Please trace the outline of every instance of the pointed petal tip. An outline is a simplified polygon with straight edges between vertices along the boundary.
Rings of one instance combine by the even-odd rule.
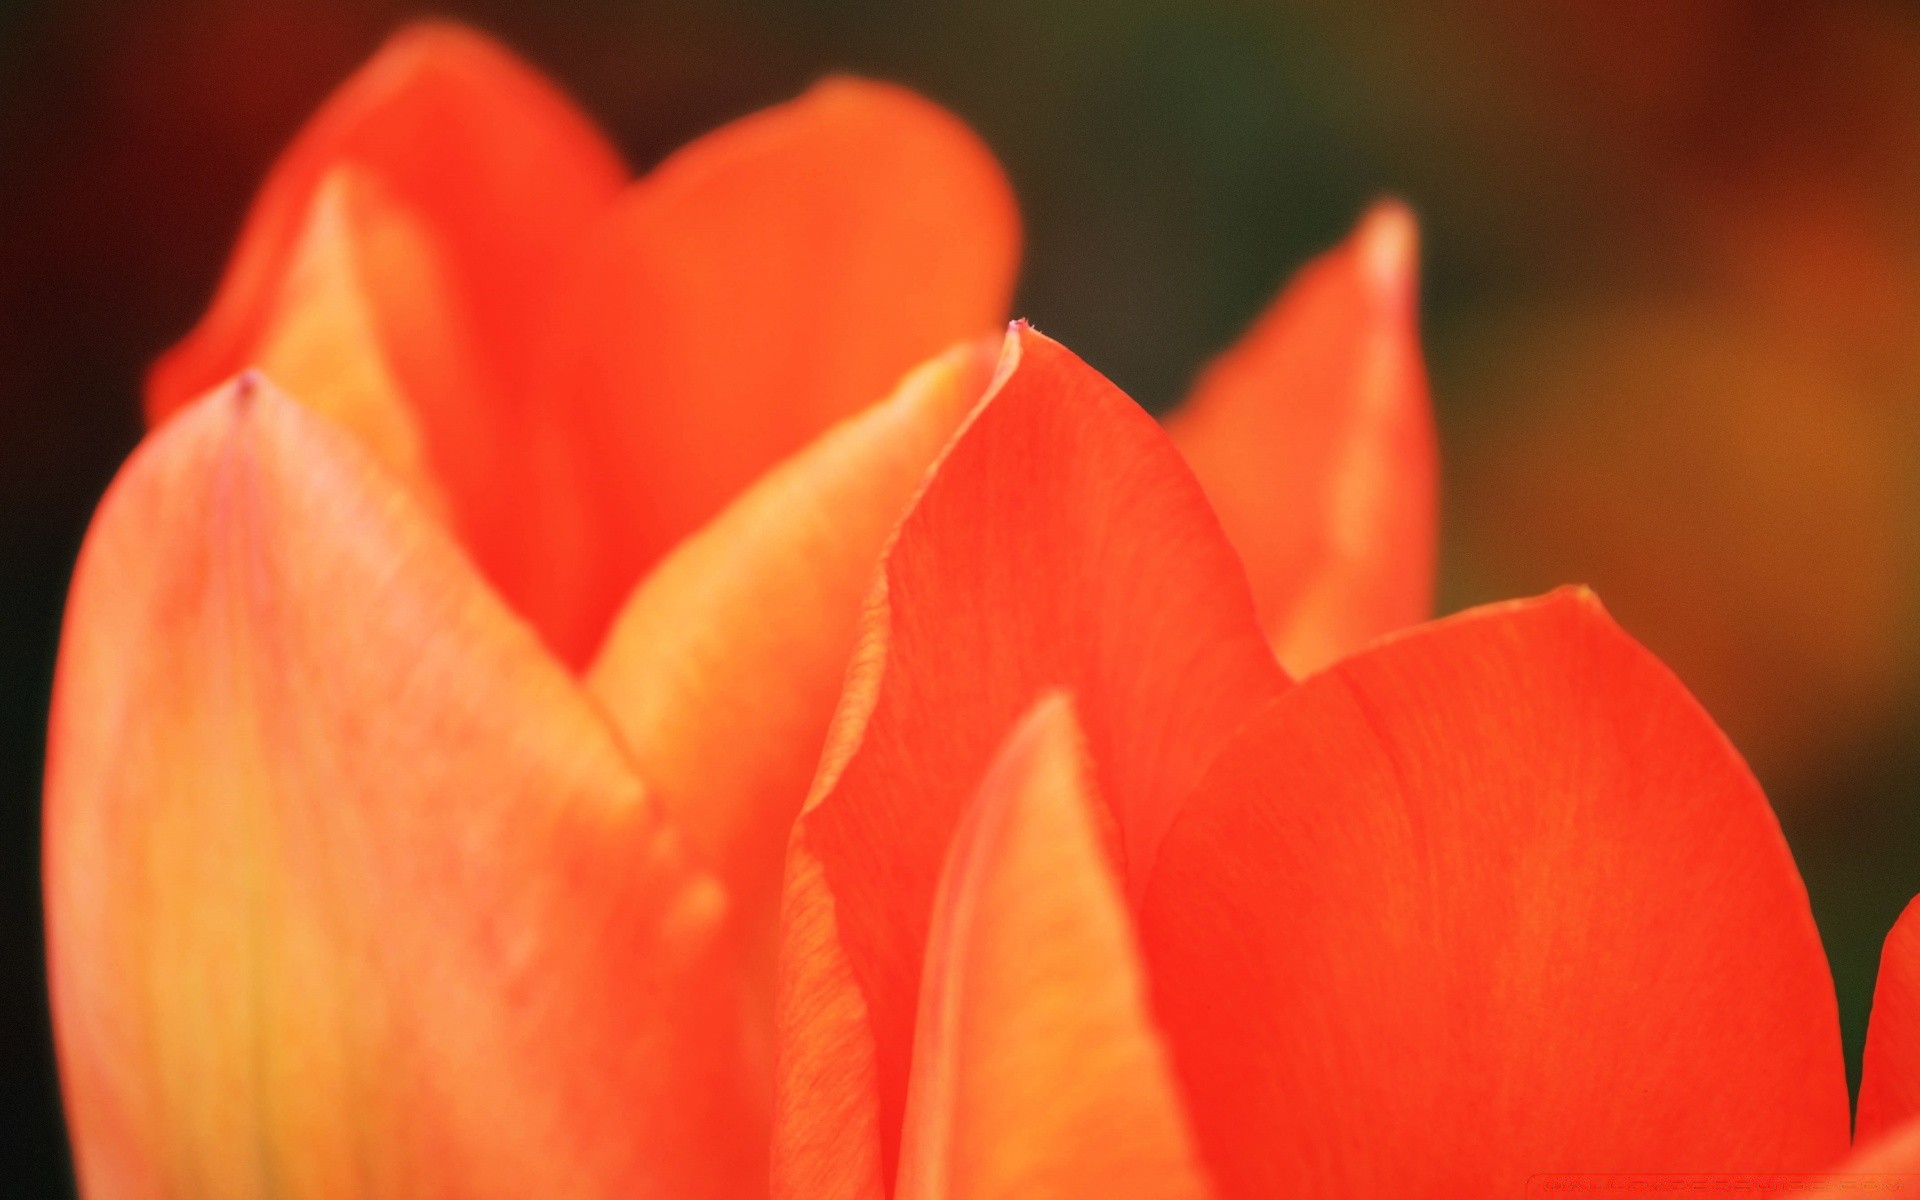
[[[100,503],[73,579],[50,722],[44,881],[56,1031],[82,1189],[89,1194],[155,1194],[186,1173],[222,1195],[253,1195],[259,1182],[235,1144],[285,1147],[277,1162],[305,1193],[742,1195],[754,1163],[712,1152],[759,1119],[717,982],[731,976],[712,931],[726,898],[686,860],[672,827],[651,814],[621,748],[589,702],[350,435],[249,371],[199,395],[142,443]],[[631,1114],[662,1135],[657,1147],[627,1149]],[[263,935],[240,944],[225,936],[238,923]],[[101,714],[140,713],[137,728]],[[378,1080],[353,1065],[382,1061]],[[459,812],[457,837],[438,819]]]
[[[918,92],[904,85],[851,72],[837,71],[820,76],[797,97],[801,103],[859,103],[904,99],[917,104],[932,104]]]
[[[436,62],[478,59],[515,61],[511,52],[493,36],[474,26],[447,16],[428,16],[409,21],[390,34],[375,53],[371,61],[409,67],[415,67]]]
[[[1014,738],[1018,741],[1049,741],[1067,734],[1076,739],[1081,736],[1071,690],[1063,687],[1045,689],[1034,703],[1018,728]]]
[[[1519,602],[1542,610],[1564,612],[1570,620],[1631,643],[1642,652],[1658,659],[1617,621],[1595,591],[1587,584],[1564,584],[1528,601]]]
[[[263,371],[258,368],[247,368],[234,377],[229,386],[237,403],[243,409],[251,403],[257,394],[272,389],[272,384]]]
[[[279,406],[294,403],[265,370],[259,367],[249,367],[208,390],[181,410],[179,417],[193,416],[193,424],[209,426],[211,436],[224,440],[237,439],[248,430],[259,426],[263,417]],[[166,434],[162,430],[145,441],[135,452],[137,457]]]
[[[789,842],[787,943],[780,1009],[784,1055],[775,1152],[785,1178],[819,1177],[896,1161],[920,971],[941,860],[967,803],[1013,722],[1049,688],[1071,686],[1129,887],[1141,887],[1174,809],[1231,731],[1286,685],[1258,627],[1245,581],[1197,484],[1148,414],[1069,350],[1016,322],[1003,348],[1021,360],[951,442],[899,529],[869,600],[865,632],[807,804]],[[819,1133],[815,1113],[860,1113],[873,1141],[857,1148]]]
[[[1435,630],[1448,627],[1515,620],[1533,621],[1560,616],[1574,623],[1587,623],[1629,641],[1635,641],[1613,618],[1595,592],[1584,584],[1567,584],[1539,594],[1482,603],[1422,622],[1389,631],[1348,655],[1338,657],[1296,677],[1306,678],[1366,653],[1403,641],[1420,638]]]
[[[412,88],[442,80],[484,81],[491,86],[510,85],[516,79],[536,70],[500,40],[484,30],[451,17],[431,16],[410,20],[392,31],[339,90],[343,92],[357,84],[365,89],[367,95],[402,96]]]
[[[1585,583],[1562,584],[1539,596],[1511,602],[1517,606],[1532,608],[1547,612],[1564,613],[1569,620],[1585,625],[1602,634],[1631,644],[1635,650],[1658,663],[1663,672],[1673,675],[1671,668],[1618,621],[1595,590]]]
[[[1339,244],[1304,267],[1236,342],[1207,366],[1167,425],[1205,489],[1244,564],[1266,629],[1281,660],[1296,676],[1312,673],[1391,631],[1425,620],[1432,614],[1438,523],[1437,452],[1418,328],[1418,234],[1412,211],[1395,199],[1375,203]]]
[[[1547,594],[1549,598],[1557,598],[1560,602],[1576,605],[1596,616],[1612,622],[1611,615],[1598,595],[1588,584],[1565,584]]]
[[[1081,787],[1092,787],[1092,767],[1083,731],[1070,690],[1062,686],[1044,689],[1014,725],[989,766],[974,802],[975,806],[996,804],[1006,808],[1020,801],[1022,780],[1042,769],[1037,764],[1059,765]]]
[[[1610,625],[1617,625],[1596,592],[1589,585],[1582,583],[1561,584],[1546,592],[1534,596],[1518,598],[1485,606],[1492,609],[1502,608],[1564,610],[1600,620]]]
[[[1543,593],[1491,602],[1465,609],[1442,619],[1440,623],[1467,622],[1488,618],[1535,613],[1563,613],[1577,620],[1592,620],[1613,628],[1619,627],[1595,592],[1585,584],[1564,584]],[[1407,632],[1413,632],[1422,627],[1417,626]]]
[[[1010,322],[1005,333],[998,342],[994,367],[982,398],[989,398],[997,394],[1002,386],[1018,368],[1021,361],[1023,344],[1026,338],[1035,332],[1023,317]]]
[[[1907,904],[1885,937],[1880,957],[1864,1053],[1855,1129],[1856,1145],[1863,1145],[1889,1135],[1903,1124],[1920,1119],[1920,1040],[1914,1033],[1920,1026],[1920,896]]]
[[[1370,283],[1384,296],[1396,302],[1411,304],[1418,293],[1419,235],[1417,218],[1406,202],[1390,197],[1376,202],[1367,212],[1354,232],[1353,239]]]
[[[1063,1184],[1073,1195],[1198,1200],[1207,1195],[1162,1039],[1146,1004],[1146,989],[1107,822],[1069,693],[1058,687],[1042,690],[1002,743],[949,845],[925,955],[896,1195],[901,1200],[946,1200],[1058,1193]]]

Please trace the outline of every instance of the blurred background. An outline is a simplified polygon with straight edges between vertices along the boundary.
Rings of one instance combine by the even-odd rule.
[[[1920,7],[1894,3],[1612,0],[1542,6],[1527,0],[1062,0],[1053,4],[879,0],[489,0],[424,8],[394,2],[0,0],[0,946],[7,1193],[58,1196],[69,1190],[48,1035],[37,880],[39,773],[47,695],[66,578],[93,502],[138,436],[139,375],[205,304],[249,195],[274,153],[325,93],[407,16],[458,15],[496,33],[564,84],[643,169],[689,137],[842,69],[907,82],[961,113],[999,153],[1023,202],[1029,250],[1018,308],[1156,410],[1176,402],[1197,365],[1231,339],[1299,263],[1337,240],[1373,196],[1404,195],[1424,222],[1425,327],[1443,443],[1445,609],[1583,580],[1699,694],[1756,766],[1800,859],[1836,972],[1851,1069],[1856,1070],[1880,939],[1920,878]]]

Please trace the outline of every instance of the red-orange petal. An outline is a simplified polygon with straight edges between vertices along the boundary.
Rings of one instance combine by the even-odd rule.
[[[443,519],[456,520],[452,500],[466,501],[465,490],[442,485],[468,481],[437,466],[428,435],[447,404],[479,400],[485,384],[471,361],[470,332],[461,326],[438,243],[413,213],[396,203],[377,180],[353,167],[339,167],[322,179],[266,312],[250,361],[279,385],[355,434],[399,481]]]
[[[1239,723],[1286,684],[1258,628],[1241,570],[1195,482],[1164,435],[1124,394],[1058,344],[1020,325],[1011,335],[996,387],[943,457],[890,549],[814,788],[790,845],[780,984],[775,1148],[776,1195],[870,1193],[895,1161],[920,969],[940,864],[959,813],[1011,726],[1045,690],[1063,685],[1076,695],[1101,794],[1112,808],[1130,880],[1136,887],[1176,806]],[[847,1131],[851,1112],[868,1132]]]
[[[932,460],[985,392],[999,354],[998,338],[959,347],[913,372],[889,399],[842,423],[758,481],[711,523],[677,547],[629,597],[585,679],[618,730],[650,788],[726,887],[737,919],[769,966],[787,835],[808,789],[854,646],[862,603],[885,546]]]
[[[1417,326],[1417,235],[1412,214],[1396,202],[1376,205],[1345,244],[1308,266],[1237,345],[1209,367],[1168,427],[1200,479],[1247,568],[1262,620],[1283,663],[1296,674],[1311,673],[1390,631],[1426,619],[1432,602],[1437,539],[1436,448]]]
[[[566,98],[503,47],[473,30],[446,22],[426,22],[400,32],[331,96],[279,158],[252,206],[211,307],[194,331],[156,364],[148,380],[148,413],[157,422],[250,363],[318,187],[337,168],[350,167],[366,175],[422,220],[446,246],[452,277],[490,363],[509,385],[523,386],[530,377],[533,318],[566,249],[611,202],[627,175],[618,155]]]
[[[1326,1195],[1365,1197],[1520,1195],[1535,1172],[1816,1171],[1837,1161],[1847,1145],[1848,1106],[1834,993],[1803,885],[1765,798],[1731,745],[1667,669],[1617,627],[1588,593],[1572,590],[1451,618],[1344,661],[1282,696],[1225,750],[1167,837],[1140,913],[1156,999],[1204,1152],[1225,1196]]]
[[[464,556],[353,439],[265,384],[247,378],[181,412],[136,453],[103,501],[79,561],[63,636],[48,756],[45,863],[53,1002],[67,1108],[82,1186],[89,1196],[345,1197],[748,1196],[764,1185],[764,1086],[742,1074],[721,888],[689,862],[676,832],[647,797],[592,703],[478,580]]]
[[[1208,1195],[1161,1041],[1147,1012],[1145,981],[1125,900],[1102,831],[1103,817],[1069,699],[1057,693],[1041,700],[1003,747],[954,836],[933,911],[903,1132],[897,1200],[980,1200],[1021,1197],[1200,1200]]]
[[[1856,1124],[1856,1140],[1864,1143],[1886,1135],[1895,1127],[1920,1117],[1920,900],[1909,904],[1886,938],[1881,956],[1864,1056]]]
[[[840,78],[716,131],[685,147],[632,187],[587,239],[557,305],[548,396],[589,490],[580,512],[598,523],[552,602],[574,607],[551,622],[567,655],[588,653],[621,600],[648,566],[767,469],[835,422],[882,399],[906,371],[958,341],[993,334],[1006,318],[1018,252],[1018,221],[1009,188],[987,149],[956,118],[907,90]]]
[[[1870,1191],[1886,1193],[1909,1192],[1920,1186],[1920,1119],[1912,1119],[1882,1130],[1877,1135],[1856,1137],[1855,1148],[1834,1171],[1847,1186],[1830,1186],[1826,1192],[1813,1192],[1814,1195],[1855,1195]],[[1887,1183],[1890,1175],[1905,1185],[1902,1189],[1861,1187],[1862,1182]]]

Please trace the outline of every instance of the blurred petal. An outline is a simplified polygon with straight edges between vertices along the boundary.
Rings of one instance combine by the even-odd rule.
[[[1239,344],[1209,367],[1168,427],[1199,478],[1248,570],[1261,618],[1283,663],[1296,674],[1313,672],[1391,630],[1424,620],[1430,613],[1436,552],[1436,450],[1417,326],[1417,235],[1412,214],[1396,202],[1377,205],[1346,243],[1305,269]]]
[[[587,686],[609,714],[661,804],[721,877],[741,923],[770,944],[787,835],[813,774],[855,642],[861,606],[885,544],[932,460],[985,391],[999,353],[998,338],[962,346],[912,373],[890,399],[843,423],[759,481],[715,520],[672,552],[628,600],[587,677]]]
[[[1112,808],[1130,883],[1137,887],[1176,806],[1241,720],[1286,685],[1258,629],[1242,573],[1191,475],[1155,424],[1128,398],[1057,343],[1018,325],[1002,361],[996,388],[942,459],[890,548],[809,804],[794,828],[783,914],[774,1162],[777,1195],[871,1194],[895,1160],[918,984],[938,871],[959,814],[1010,728],[1045,690],[1064,685],[1077,697],[1100,792]]]
[[[545,599],[553,554],[584,553],[578,519],[569,505],[538,502],[542,493],[582,491],[530,393],[532,352],[557,272],[587,225],[612,205],[625,172],[612,151],[560,95],[496,44],[456,25],[423,24],[401,33],[334,95],[277,163],[254,206],[220,291],[200,326],[157,365],[149,381],[149,412],[155,421],[245,366],[259,366],[296,396],[345,424],[453,527],[502,596],[557,642]]]
[[[1856,1125],[1856,1139],[1864,1144],[1920,1116],[1920,903],[1910,903],[1889,933],[1881,956],[1864,1056]]]
[[[649,565],[763,472],[835,422],[882,399],[906,371],[961,339],[993,334],[1005,319],[1017,258],[1019,225],[1008,186],[987,149],[953,116],[899,87],[834,79],[788,103],[738,121],[687,146],[629,190],[588,239],[558,303],[549,397],[593,490],[579,512],[611,523],[581,541],[592,551],[565,566],[553,603],[575,606],[551,621],[564,654],[585,658],[626,593]]]
[[[617,154],[563,95],[502,47],[477,32],[450,23],[427,22],[403,30],[333,94],[276,162],[250,212],[211,308],[196,329],[156,365],[148,381],[148,415],[156,422],[250,363],[316,191],[331,172],[346,165],[367,175],[427,224],[446,247],[453,281],[495,369],[512,385],[528,381],[533,307],[544,298],[563,249],[612,201],[626,175]]]
[[[101,505],[75,577],[61,654],[49,749],[45,855],[53,999],[69,1119],[88,1196],[265,1197],[747,1195],[761,1179],[762,1101],[741,1077],[730,956],[715,938],[725,903],[718,885],[689,865],[677,835],[645,796],[594,707],[353,440],[251,377],[183,411],[136,453]]]
[[[471,359],[470,335],[458,325],[437,245],[414,215],[395,203],[376,180],[353,167],[338,168],[321,181],[271,302],[250,359],[280,386],[304,398],[310,407],[349,429],[411,492],[444,518],[452,518],[451,503],[466,508],[478,481],[437,467],[430,436],[470,422],[446,421],[450,408],[472,399],[482,386]]]
[[[1222,754],[1166,839],[1140,918],[1156,1000],[1205,1154],[1226,1196],[1519,1195],[1536,1172],[1813,1171],[1837,1162],[1847,1145],[1848,1106],[1834,993],[1803,886],[1766,800],[1734,750],[1668,670],[1612,623],[1589,593],[1570,591],[1455,617],[1342,662],[1279,699]]]
[[[934,907],[903,1133],[898,1200],[984,1200],[991,1197],[1199,1198],[1207,1196],[1160,1039],[1146,1010],[1145,984],[1121,887],[1099,829],[1104,813],[1093,796],[1081,738],[1067,697],[1057,694],[1040,701],[1000,752],[954,837]]]

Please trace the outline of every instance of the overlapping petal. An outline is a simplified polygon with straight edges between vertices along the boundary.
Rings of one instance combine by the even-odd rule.
[[[1209,367],[1168,427],[1201,481],[1247,568],[1260,614],[1282,662],[1297,675],[1316,671],[1386,632],[1425,620],[1431,609],[1437,538],[1436,449],[1417,327],[1416,231],[1411,213],[1392,201],[1375,207],[1345,244],[1308,266],[1238,344]]]
[[[774,1160],[776,1196],[879,1195],[896,1158],[917,992],[936,880],[956,819],[1010,728],[1044,691],[1064,685],[1076,696],[1099,792],[1112,811],[1125,877],[1136,887],[1175,808],[1232,729],[1286,684],[1261,635],[1242,573],[1199,489],[1167,438],[1130,399],[1056,343],[1017,326],[992,391],[938,465],[889,551],[819,774],[790,846],[780,981]]]
[[[1005,318],[1018,251],[1018,219],[1005,181],[987,150],[954,117],[900,88],[841,79],[698,140],[630,186],[615,153],[557,91],[491,41],[458,26],[430,22],[401,33],[331,98],[275,166],[256,202],[213,305],[197,329],[158,364],[149,381],[149,412],[156,421],[235,371],[299,353],[305,367],[342,378],[315,349],[351,318],[368,349],[347,359],[362,374],[345,393],[294,386],[355,430],[449,520],[488,578],[572,666],[588,662],[621,601],[650,565],[760,474],[838,421],[881,399],[905,371],[963,338],[989,335]]]
[[[456,528],[483,535],[491,523],[480,503],[496,493],[484,484],[498,466],[493,441],[501,431],[485,429],[493,384],[480,368],[438,238],[373,176],[356,167],[342,165],[320,180],[248,361],[317,410],[350,430],[412,493]]]
[[[578,472],[557,445],[536,371],[557,279],[585,228],[609,209],[625,181],[625,167],[584,116],[538,74],[488,38],[459,25],[426,22],[401,32],[333,95],[279,159],[257,197],[213,304],[197,328],[157,364],[148,381],[148,412],[154,422],[244,367],[261,367],[299,398],[347,425],[447,521],[507,601],[544,629],[550,620],[540,606],[552,574],[542,555],[584,554]]]
[[[1834,1170],[1838,1186],[1829,1185],[1824,1195],[1858,1194],[1869,1189],[1858,1185],[1865,1182],[1885,1185],[1887,1176],[1904,1176],[1907,1189],[1920,1183],[1920,1118],[1889,1127],[1874,1136],[1857,1138],[1855,1148]],[[1880,1185],[1871,1189],[1886,1192],[1897,1190]]]
[[[884,546],[931,462],[986,389],[999,355],[1000,338],[962,345],[912,373],[890,399],[841,424],[757,482],[713,522],[676,548],[628,599],[586,677],[587,686],[617,726],[654,794],[719,875],[752,942],[770,946],[787,833],[808,789],[854,646],[862,603]]]
[[[601,215],[627,178],[619,156],[582,114],[546,80],[498,44],[466,26],[427,21],[402,31],[328,99],[274,165],[249,213],[211,307],[197,328],[156,365],[148,381],[148,415],[157,422],[251,363],[317,191],[342,166],[366,175],[443,239],[451,278],[492,364],[515,384],[530,381],[539,306],[579,229]]]
[[[993,334],[1006,318],[1018,253],[1018,219],[1007,184],[987,149],[953,116],[900,87],[839,78],[819,85],[798,99],[740,120],[688,145],[634,185],[586,239],[557,303],[547,398],[585,489],[580,507],[593,553],[559,567],[548,625],[564,654],[586,653],[640,572],[760,474],[835,422],[883,398],[905,372],[959,340]]]
[[[618,157],[548,85],[477,34],[433,24],[402,34],[329,102],[273,170],[207,318],[149,380],[156,434],[105,502],[74,587],[49,759],[47,862],[56,1015],[82,1177],[96,1195],[752,1196],[766,1183],[760,1026],[783,849],[772,1178],[776,1198],[1494,1194],[1542,1171],[1813,1170],[1839,1160],[1847,1123],[1832,992],[1798,875],[1746,767],[1678,684],[1580,593],[1485,611],[1353,653],[1428,612],[1435,554],[1434,444],[1417,336],[1412,217],[1383,204],[1207,371],[1166,435],[1085,363],[1030,329],[969,345],[1005,317],[1020,237],[1010,194],[989,153],[951,116],[899,88],[842,79],[699,140],[622,193]],[[1861,1100],[1862,1139],[1896,1132],[1917,1110],[1912,937],[1890,938]],[[248,364],[291,386],[297,405],[253,377],[194,405],[194,394]],[[872,409],[907,368],[960,341]]]
[[[1110,821],[1091,787],[1082,741],[1067,696],[1057,694],[1039,701],[1001,750],[954,836],[936,901],[922,986],[896,1196],[903,1200],[980,1200],[1025,1197],[1198,1200],[1210,1194],[1200,1171],[1163,1047],[1147,1012],[1145,982],[1112,853]]]
[[[1518,1195],[1537,1172],[1815,1171],[1839,1161],[1847,1145],[1847,1098],[1833,989],[1803,887],[1766,801],[1735,752],[1669,672],[1615,626],[1585,592],[1566,592],[1456,617],[1347,660],[1281,697],[1225,750],[1167,837],[1141,911],[1142,942],[1200,1141],[1225,1196]]]
[[[690,858],[578,686],[484,587],[454,545],[348,435],[251,377],[180,412],[135,455],[102,503],[74,581],[58,675],[49,754],[45,854],[53,998],[67,1107],[81,1179],[90,1197],[192,1195],[212,1198],[750,1196],[763,1186],[763,1084],[743,1074],[722,891]]]
[[[1884,1137],[1897,1127],[1920,1118],[1920,903],[1910,903],[1886,938],[1881,956],[1863,1062],[1856,1125],[1856,1139],[1864,1143]]]

